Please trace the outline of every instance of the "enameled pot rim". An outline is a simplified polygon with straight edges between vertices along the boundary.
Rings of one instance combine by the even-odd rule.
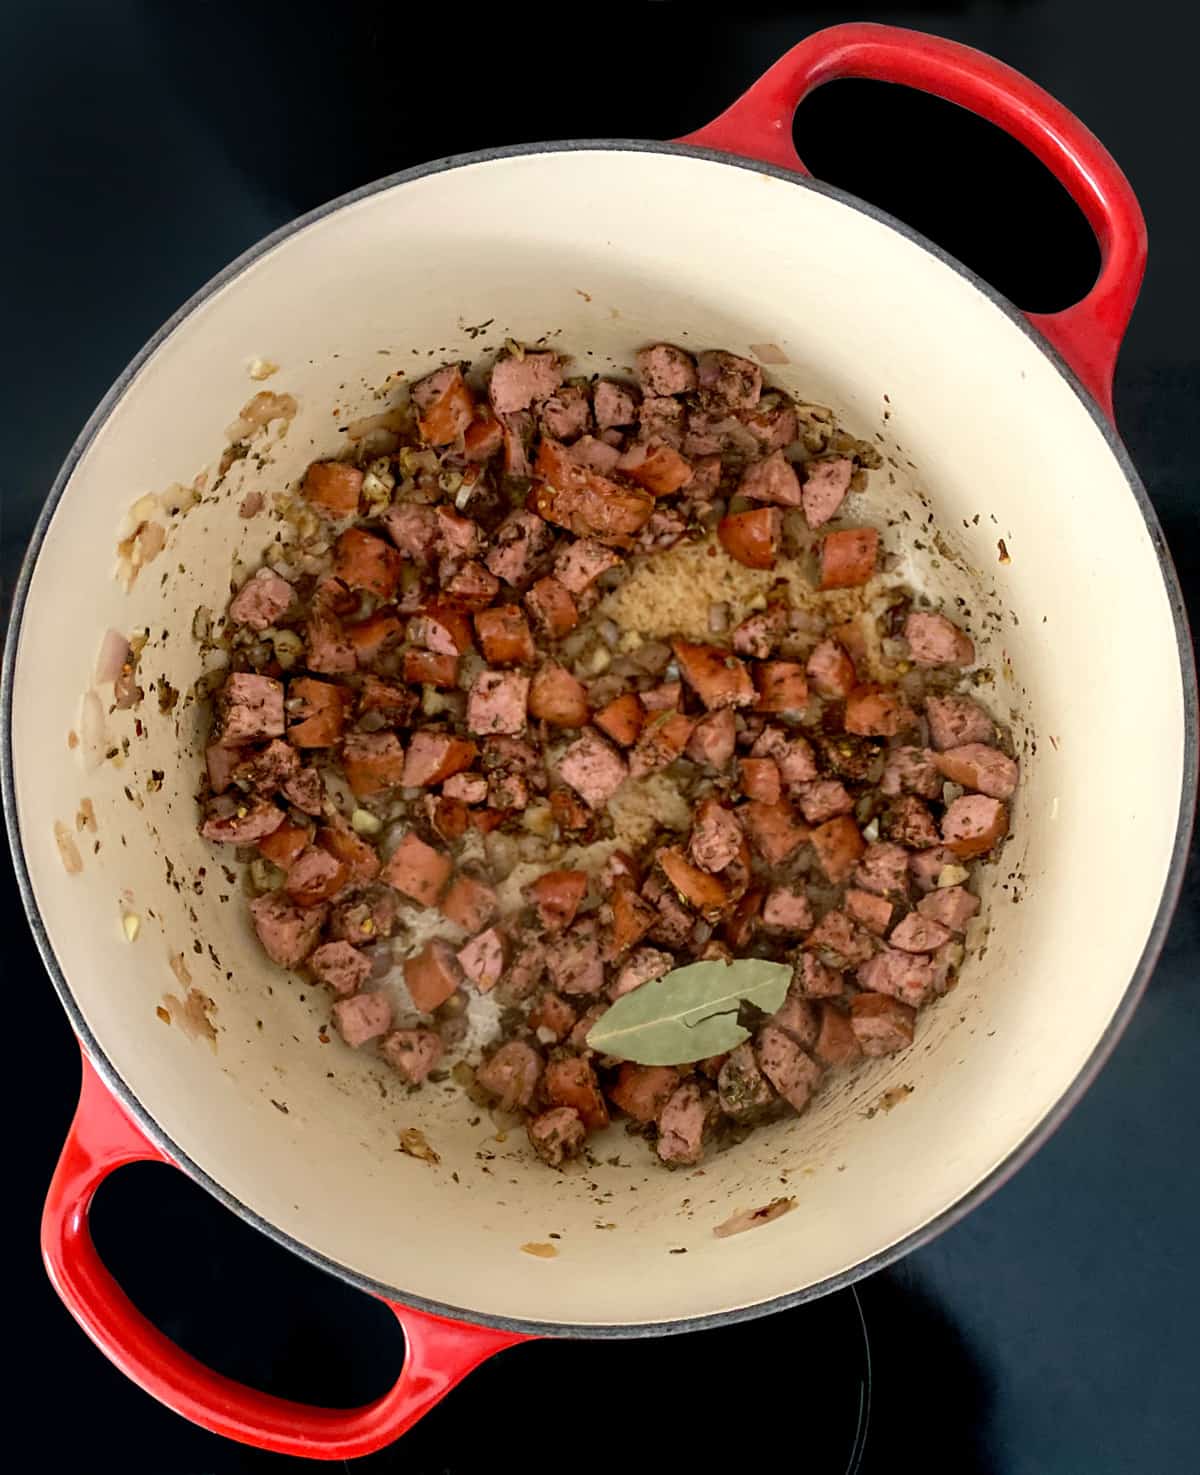
[[[378,1296],[452,1319],[519,1333],[609,1339],[666,1334],[726,1325],[794,1307],[854,1284],[934,1239],[1003,1185],[1055,1131],[1095,1079],[1127,1025],[1158,961],[1180,893],[1189,852],[1197,789],[1197,688],[1191,636],[1179,581],[1156,514],[1116,430],[1059,354],[1005,297],[927,238],[883,211],[839,189],[779,167],[692,145],[634,140],[579,140],[511,146],[444,158],[391,175],[343,195],[290,222],[251,247],[194,294],[143,347],[108,391],[71,447],[39,517],[16,584],[0,682],[0,782],[18,886],[38,949],[74,1031],[102,1080],[148,1139],[232,1212],[308,1262]],[[1145,522],[1172,610],[1184,697],[1184,773],[1173,848],[1163,893],[1141,957],[1116,1011],[1087,1061],[1054,1107],[995,1168],[956,1203],[900,1241],[834,1277],[769,1300],[721,1312],[661,1322],[612,1325],[558,1324],[490,1315],[417,1296],[358,1273],[295,1239],[243,1204],[183,1153],[133,1094],[86,1023],[57,960],[36,901],[22,845],[15,800],[12,730],[13,687],[16,659],[31,580],[50,522],[73,472],[147,360],[184,320],[219,290],[279,244],[310,225],[380,192],[453,169],[525,156],[592,151],[685,155],[757,172],[827,196],[897,232],[971,284],[1015,324],[1070,385],[1114,455]]]

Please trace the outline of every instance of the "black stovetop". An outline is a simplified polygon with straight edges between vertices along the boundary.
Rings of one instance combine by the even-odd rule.
[[[520,8],[416,16],[396,4],[81,3],[11,0],[0,15],[0,94],[9,212],[0,240],[6,283],[6,452],[0,483],[5,602],[37,510],[76,431],[128,358],[185,297],[257,237],[328,197],[426,158],[530,138],[678,136],[711,118],[793,40],[840,17],[832,10],[746,5],[719,21],[684,3]],[[1182,1475],[1200,1468],[1196,1346],[1200,1016],[1196,869],[1146,999],[1096,1086],[1037,1158],[964,1222],[857,1291],[871,1350],[864,1470]],[[866,1403],[859,1305],[849,1294],[738,1328],[638,1344],[530,1345],[483,1368],[409,1437],[363,1469],[458,1473],[561,1460],[578,1474],[620,1463],[639,1469],[704,1453],[761,1467],[776,1460],[835,1475],[847,1466]],[[1150,221],[1151,269],[1117,375],[1118,422],[1166,527],[1194,611],[1200,592],[1198,521],[1196,198],[1186,140],[1194,140],[1192,51],[1167,0],[1147,0],[1119,26],[1083,0],[930,0],[856,15],[934,30],[992,51],[1043,83],[1100,134],[1130,175]],[[39,1270],[36,1233],[41,1201],[75,1098],[78,1056],[6,875],[1,895],[10,1042],[7,1140],[17,1160],[8,1200],[9,1419],[45,1444],[39,1465],[151,1474],[299,1469],[302,1463],[240,1450],[171,1416],[117,1375],[66,1316]],[[141,1166],[114,1177],[95,1205],[96,1240],[130,1293],[173,1336],[226,1371],[288,1396],[350,1404],[383,1391],[402,1348],[387,1312],[272,1246],[170,1170]],[[799,151],[815,172],[907,218],[1029,309],[1062,307],[1088,286],[1096,251],[1066,199],[1014,145],[945,107],[873,84],[842,83],[806,103],[796,128]],[[1097,615],[1120,618],[1118,590]]]

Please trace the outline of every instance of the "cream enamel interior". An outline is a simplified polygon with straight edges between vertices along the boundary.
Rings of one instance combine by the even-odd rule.
[[[145,363],[77,465],[48,530],[25,609],[13,687],[13,757],[21,835],[38,907],[71,992],[112,1065],[162,1131],[222,1188],[300,1243],[382,1285],[477,1314],[612,1326],[720,1313],[798,1291],[872,1258],[949,1208],[1010,1154],[1070,1087],[1118,1008],[1147,938],[1168,874],[1184,768],[1184,704],[1171,610],[1146,526],[1105,438],[1053,363],[985,295],[923,248],[837,199],[755,171],[689,155],[596,149],[491,159],[408,180],[327,215],[263,254],[189,315]],[[626,366],[639,343],[662,335],[695,347],[777,343],[790,359],[770,375],[802,397],[831,405],[855,435],[881,435],[897,481],[875,472],[862,515],[902,523],[885,534],[929,590],[966,599],[997,684],[985,697],[1002,717],[1016,710],[1024,766],[1012,837],[985,903],[986,948],[955,991],[923,1017],[914,1049],[839,1083],[809,1112],[690,1172],[662,1173],[617,1129],[601,1152],[621,1162],[576,1175],[547,1173],[515,1136],[501,1144],[459,1095],[382,1093],[383,1067],[319,1037],[328,1001],[272,969],[251,938],[240,894],[194,831],[202,713],[191,704],[164,718],[149,691],[127,762],[86,773],[67,744],[105,627],[152,629],[141,675],[187,690],[201,667],[189,630],[196,605],[223,606],[234,552],[252,563],[275,524],[236,516],[242,490],[286,487],[312,457],[339,447],[339,425],[381,406],[371,393],[388,375],[549,332],[598,371]],[[166,550],[127,594],[113,578],[115,537],[130,503],[213,465],[240,406],[260,387],[296,395],[301,409],[282,440],[275,425],[256,444],[267,464],[240,463],[217,497],[174,524]],[[181,988],[167,961],[178,952],[215,1006],[216,1046],[160,1021],[155,1008]],[[91,797],[102,849],[82,835],[83,873],[66,875],[52,833]],[[786,1193],[798,1209],[752,1234],[716,1240],[713,1225]],[[442,1156],[436,1168],[397,1152],[397,1132],[418,1125]],[[260,355],[282,366],[264,386],[250,382],[245,366]],[[915,1088],[891,1111],[866,1111],[898,1083]],[[949,549],[913,536],[931,510]],[[131,945],[119,925],[122,898],[143,924]],[[554,1243],[554,1259],[521,1252],[527,1242]],[[161,792],[145,788],[152,769],[166,771]]]

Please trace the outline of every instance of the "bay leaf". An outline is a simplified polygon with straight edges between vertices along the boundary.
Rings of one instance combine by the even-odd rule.
[[[745,959],[729,964],[718,961],[697,962],[674,970],[624,995],[598,1020],[587,1035],[587,1044],[599,1053],[644,1065],[679,1065],[728,1052],[749,1037],[749,1032],[739,1021],[739,1006],[748,1002],[766,1013],[774,1013],[782,1004],[793,975],[791,966],[757,959]]]

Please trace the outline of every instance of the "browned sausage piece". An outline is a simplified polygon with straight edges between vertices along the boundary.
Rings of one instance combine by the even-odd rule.
[[[935,920],[917,912],[910,912],[893,930],[888,941],[891,947],[910,953],[930,953],[951,940],[952,934],[950,930]]]
[[[395,889],[425,907],[436,905],[447,885],[453,868],[450,858],[427,844],[414,832],[410,831],[403,839],[382,871],[382,879]]]
[[[335,1003],[332,1010],[334,1023],[346,1044],[357,1049],[369,1041],[387,1033],[392,1024],[392,1007],[386,996],[380,993],[361,993]]]
[[[471,766],[478,753],[476,744],[445,733],[424,729],[413,734],[403,768],[402,785],[407,788],[432,786],[441,783]]]
[[[683,713],[667,710],[655,716],[644,725],[630,756],[629,771],[631,777],[639,778],[668,766],[685,751],[698,720]]]
[[[475,1080],[485,1090],[497,1098],[502,1109],[510,1111],[518,1107],[525,1108],[531,1107],[542,1071],[542,1061],[534,1049],[524,1041],[510,1041],[502,1045],[476,1069]]]
[[[945,750],[972,743],[992,743],[995,736],[995,727],[989,715],[970,697],[954,694],[927,698],[925,708],[934,749]]]
[[[786,604],[777,601],[766,609],[752,614],[740,622],[733,631],[732,642],[735,653],[750,658],[762,660],[768,659],[788,629],[789,613]]]
[[[431,1013],[452,996],[463,983],[463,974],[453,947],[443,939],[431,939],[419,952],[408,957],[403,964],[406,985],[415,1007],[423,1013]]]
[[[742,829],[735,814],[710,795],[702,800],[697,808],[689,842],[690,853],[693,860],[707,871],[714,874],[724,870],[737,855],[743,842]]]
[[[817,1015],[813,1006],[793,984],[780,1008],[772,1016],[771,1022],[807,1049],[811,1049],[817,1038]]]
[[[921,916],[935,921],[955,933],[961,934],[966,931],[967,925],[980,909],[980,899],[966,890],[963,885],[936,889],[919,902],[917,909]]]
[[[807,679],[804,666],[798,663],[774,660],[757,663],[754,669],[754,683],[758,691],[754,704],[756,711],[778,713],[802,713],[808,701]]]
[[[560,932],[572,922],[587,892],[588,877],[585,871],[565,869],[544,872],[525,888],[525,894],[537,911],[540,922],[547,932]]]
[[[936,846],[939,838],[933,816],[925,803],[914,796],[904,795],[890,802],[882,818],[882,830],[889,840],[917,849]]]
[[[333,574],[350,589],[367,591],[383,601],[391,600],[399,584],[402,561],[399,551],[384,540],[361,529],[352,527],[342,532],[335,543]]]
[[[743,472],[737,492],[749,500],[763,502],[778,506],[795,507],[801,505],[801,486],[794,467],[784,456],[782,450],[776,450],[764,459],[750,463]]]
[[[534,644],[528,624],[521,609],[515,605],[503,605],[481,610],[474,615],[475,630],[483,656],[491,665],[520,664],[533,664],[535,657]]]
[[[498,734],[515,734],[524,731],[527,724],[527,712],[530,688],[530,677],[519,672],[485,670],[476,677],[468,694],[467,711],[468,730],[477,735]]]
[[[463,872],[454,878],[441,901],[440,908],[444,915],[468,934],[475,934],[488,926],[496,916],[498,909],[497,897],[494,889],[484,881]]]
[[[235,622],[248,625],[256,631],[262,631],[275,624],[287,611],[291,605],[294,594],[293,586],[274,571],[264,568],[245,582],[229,607],[229,618]]]
[[[552,1168],[560,1168],[564,1162],[579,1156],[586,1140],[587,1130],[578,1112],[570,1107],[561,1106],[552,1108],[538,1115],[529,1122],[527,1132],[531,1144],[540,1159]]]
[[[942,820],[942,836],[947,847],[961,859],[967,859],[984,854],[995,846],[1008,831],[1008,815],[1004,804],[995,799],[980,795],[970,795],[954,800],[947,808]]]
[[[358,991],[371,973],[371,961],[347,941],[335,941],[321,945],[309,955],[308,964],[319,981],[332,988],[337,995],[345,997]]]
[[[801,957],[798,967],[798,975],[802,994],[808,998],[819,998],[838,997],[843,991],[843,980],[840,972],[820,961],[810,953],[806,953]]]
[[[604,973],[596,923],[590,918],[584,918],[558,937],[546,956],[546,966],[553,985],[558,992],[569,995],[595,994],[603,987]]]
[[[825,534],[820,547],[820,589],[827,590],[861,586],[869,581],[875,572],[878,555],[879,535],[875,528],[858,527],[841,530]]]
[[[933,964],[928,957],[889,948],[875,955],[858,968],[856,976],[861,986],[871,992],[890,996],[916,1008],[926,1002],[932,987]]]
[[[627,747],[636,742],[645,720],[645,709],[637,694],[629,692],[615,698],[594,715],[595,725],[621,746]]]
[[[736,724],[732,708],[725,708],[707,715],[699,720],[693,729],[686,751],[688,757],[698,764],[706,764],[717,769],[724,768],[733,757],[736,745]]]
[[[819,780],[795,786],[795,797],[806,819],[810,824],[818,825],[838,816],[852,813],[855,807],[855,801],[841,782],[834,780]]]
[[[754,569],[774,569],[782,536],[783,518],[779,508],[769,505],[747,511],[731,513],[720,520],[717,531],[719,541],[729,556],[742,565]]]
[[[672,887],[686,902],[708,920],[716,920],[729,904],[729,892],[720,880],[705,870],[691,864],[678,847],[663,847],[657,851],[656,858]]]
[[[862,993],[851,1000],[851,1026],[863,1054],[869,1057],[877,1057],[895,1053],[911,1044],[915,1028],[915,1010],[902,1002],[876,993]]]
[[[647,1124],[656,1120],[679,1083],[679,1072],[672,1067],[658,1066],[643,1066],[625,1062],[620,1066],[617,1080],[608,1092],[610,1101],[640,1124]]]
[[[933,755],[936,767],[946,779],[997,800],[1009,800],[1016,789],[1018,780],[1018,764],[998,749],[981,744],[967,744]]]
[[[721,1110],[735,1121],[751,1124],[760,1119],[776,1100],[775,1091],[761,1070],[750,1041],[745,1041],[730,1052],[720,1067],[717,1080],[718,1099]]]
[[[379,1052],[408,1085],[419,1086],[442,1059],[444,1043],[436,1032],[426,1029],[404,1029],[391,1032],[380,1041]]]
[[[382,519],[396,547],[419,565],[427,563],[435,556],[438,534],[438,522],[435,509],[424,504],[398,503],[389,508]]]
[[[862,1053],[849,1015],[830,1003],[823,1003],[820,1007],[820,1021],[818,1037],[813,1048],[818,1059],[830,1067],[852,1064]]]
[[[577,1112],[588,1130],[600,1130],[609,1124],[608,1111],[593,1068],[588,1060],[578,1056],[564,1055],[550,1060],[544,1071],[543,1088],[547,1099],[556,1105],[572,1108]]]
[[[722,350],[711,350],[699,354],[697,362],[699,389],[702,403],[709,409],[723,409],[733,411],[754,409],[759,402],[762,386],[762,372],[760,367],[750,360]]]
[[[810,656],[807,664],[806,671],[813,689],[822,697],[835,700],[847,697],[858,683],[857,673],[853,662],[840,643],[831,638],[819,643]]]
[[[465,945],[457,954],[459,964],[466,977],[483,993],[489,992],[497,983],[504,971],[506,958],[506,946],[503,934],[493,927],[481,933]]]
[[[601,809],[626,779],[628,771],[624,758],[593,729],[588,728],[563,754],[558,763],[559,773],[563,781],[576,791],[593,810]]]
[[[580,728],[588,722],[589,714],[588,700],[586,688],[566,667],[555,661],[548,661],[541,666],[532,678],[528,694],[528,712],[535,718],[559,727]]]
[[[862,926],[877,936],[885,936],[891,924],[894,907],[884,896],[868,890],[851,888],[846,891],[843,904],[847,914]]]
[[[341,462],[314,462],[307,470],[303,484],[303,495],[308,502],[335,517],[347,516],[357,512],[359,496],[364,476],[361,470]]]
[[[673,960],[670,954],[653,948],[645,947],[634,949],[623,962],[615,980],[609,990],[609,997],[614,1001],[646,983],[663,976],[672,970]]]
[[[879,785],[881,793],[894,797],[904,793],[913,794],[926,799],[938,799],[942,791],[942,776],[935,761],[936,755],[928,750],[913,746],[902,746],[889,753]]]
[[[836,515],[849,489],[853,471],[853,462],[844,456],[806,462],[802,499],[804,515],[809,527],[815,529],[823,525]]]
[[[786,802],[775,805],[768,805],[752,801],[739,809],[738,813],[750,842],[769,865],[783,864],[812,833],[808,826],[797,822],[792,810]]]
[[[819,958],[830,967],[841,970],[866,963],[875,953],[874,940],[854,924],[845,912],[835,910],[827,913],[809,935],[804,944],[806,950],[816,952]]]
[[[563,583],[551,574],[534,583],[525,597],[525,601],[541,633],[550,640],[558,640],[567,635],[578,624],[579,614],[574,598]]]
[[[865,850],[865,843],[855,821],[848,815],[840,815],[813,829],[810,837],[822,870],[829,881],[838,884],[849,879]]]
[[[533,511],[522,509],[510,514],[498,528],[484,561],[490,573],[508,584],[519,587],[527,583],[534,577],[538,564],[553,542],[553,534],[546,522]]]
[[[285,818],[284,811],[268,801],[260,799],[235,799],[227,794],[212,801],[200,828],[201,837],[211,842],[240,845],[253,844],[265,839],[282,826]]]
[[[572,595],[578,596],[586,592],[593,582],[603,573],[620,565],[622,559],[606,546],[589,538],[579,538],[557,554],[554,563],[554,575]]]
[[[941,614],[927,612],[913,611],[907,617],[903,633],[909,644],[913,659],[917,664],[929,666],[941,665],[968,666],[974,662],[975,654],[973,642],[958,626]]]
[[[302,907],[310,907],[334,897],[345,886],[348,872],[345,865],[323,848],[313,846],[304,851],[289,868],[284,888],[291,899]]]
[[[509,355],[498,360],[491,373],[489,384],[489,395],[493,410],[501,416],[527,410],[533,405],[549,398],[558,388],[562,381],[561,362],[553,352],[525,352],[519,357]]]
[[[252,900],[249,904],[253,924],[260,942],[272,961],[284,968],[294,968],[304,961],[316,945],[330,910],[324,905],[304,909],[297,906],[280,892],[270,892]]]
[[[669,396],[683,394],[697,389],[699,383],[695,361],[681,349],[667,343],[658,343],[639,350],[635,361],[639,377],[649,392],[655,395]],[[629,423],[620,419],[615,424]]]
[[[222,746],[237,746],[250,742],[282,736],[284,731],[284,694],[282,684],[275,679],[251,673],[233,673],[225,681],[217,700],[219,739]]]
[[[667,1163],[693,1164],[700,1161],[703,1155],[703,1137],[708,1115],[699,1087],[693,1082],[686,1082],[674,1091],[663,1109],[658,1122],[659,1132],[657,1151],[661,1160]]]
[[[638,393],[630,386],[616,381],[600,380],[595,385],[593,391],[593,407],[598,430],[630,426],[636,423],[638,412]]]
[[[808,932],[814,924],[811,904],[806,893],[795,886],[781,885],[769,891],[764,901],[761,915],[763,927],[770,933],[787,936],[795,936]]]
[[[856,688],[847,699],[844,718],[845,731],[854,735],[878,737],[894,737],[916,725],[916,717],[898,692],[874,685],[864,685]]]
[[[820,1081],[821,1068],[788,1034],[773,1024],[767,1024],[759,1032],[756,1044],[758,1060],[763,1072],[782,1098],[798,1112],[803,1111]]]
[[[738,769],[739,784],[741,791],[747,798],[771,805],[779,803],[783,793],[783,788],[779,768],[774,759],[746,757],[739,760]]]
[[[402,783],[405,767],[405,756],[402,746],[394,733],[352,731],[347,733],[342,746],[341,761],[346,780],[357,798],[366,798],[387,793]]]
[[[709,710],[750,705],[755,699],[754,686],[744,664],[727,650],[714,646],[696,644],[676,639],[671,644],[682,675]]]

